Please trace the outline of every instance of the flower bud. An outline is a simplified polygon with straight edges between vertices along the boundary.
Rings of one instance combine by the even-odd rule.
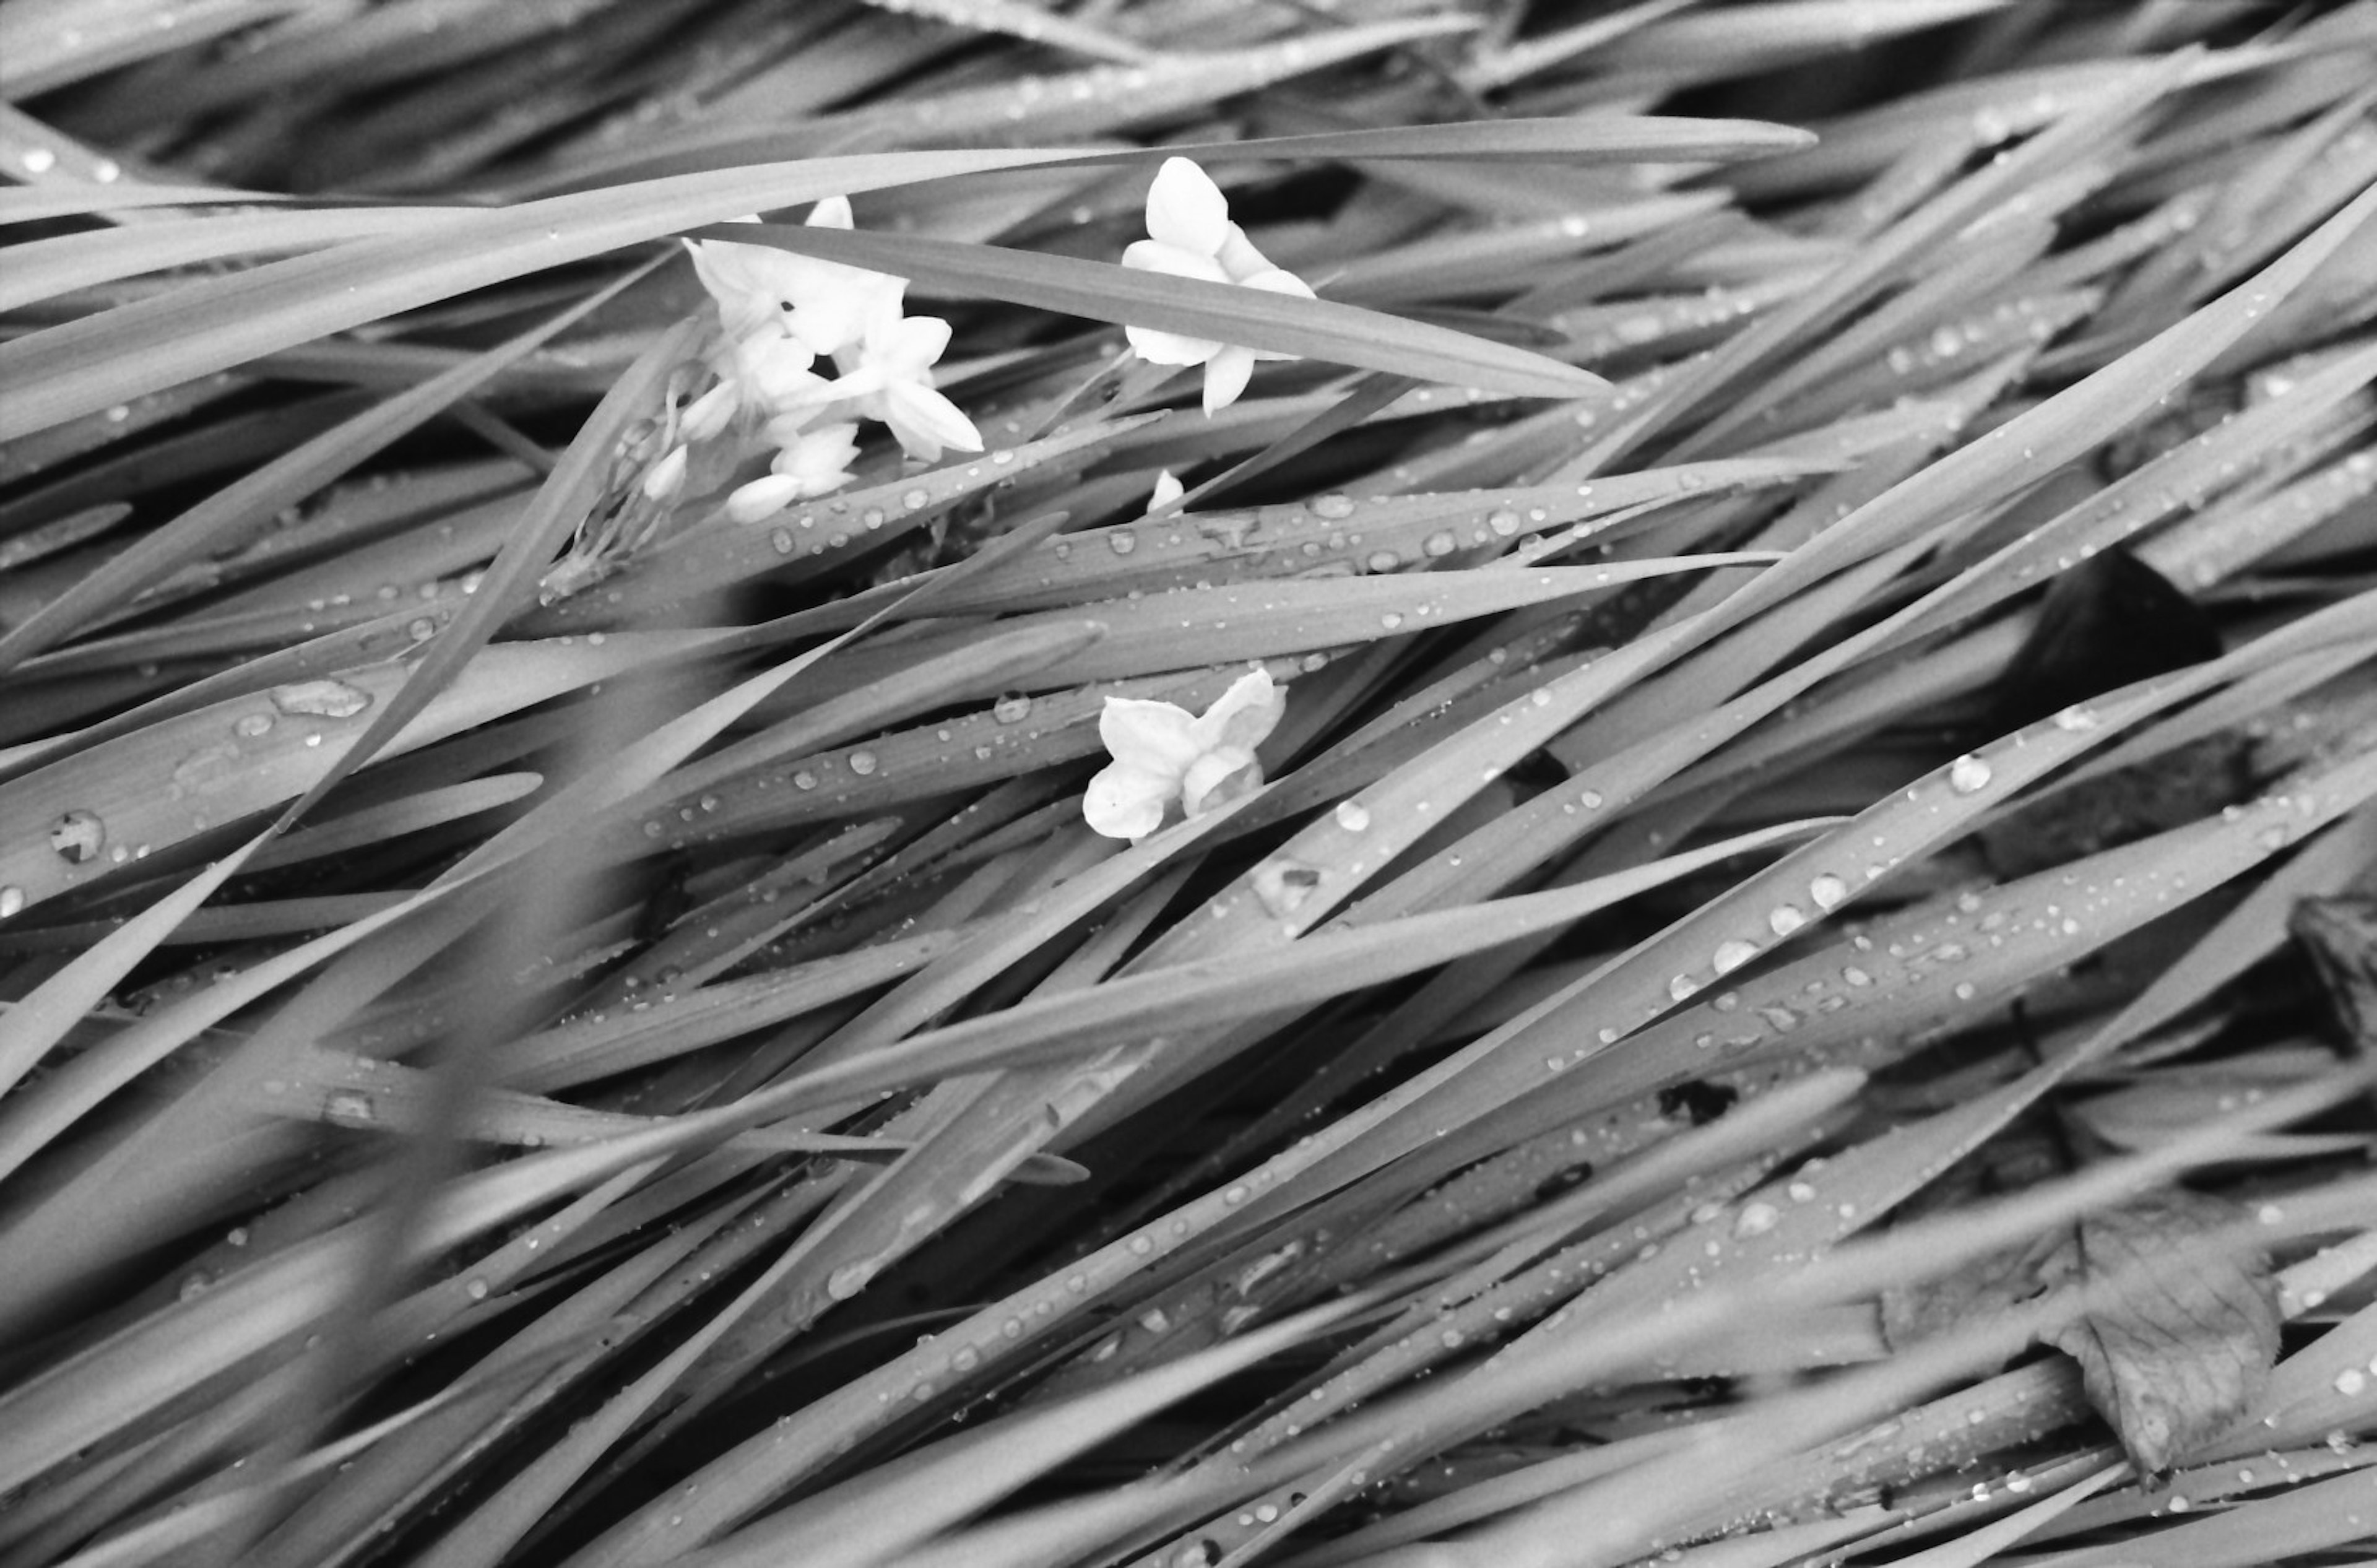
[[[725,506],[726,515],[736,523],[750,523],[764,520],[782,510],[801,496],[804,483],[797,477],[771,473],[740,486],[728,497]]]
[[[664,504],[673,499],[684,487],[687,468],[687,450],[683,445],[673,448],[647,472],[640,485],[644,496],[652,502]]]

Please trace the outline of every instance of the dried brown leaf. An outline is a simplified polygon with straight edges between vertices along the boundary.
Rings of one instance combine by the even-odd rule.
[[[2043,1338],[2078,1361],[2090,1403],[2116,1431],[2139,1471],[2156,1476],[2227,1428],[2256,1398],[2276,1358],[2280,1320],[2268,1259],[2257,1251],[2193,1245],[2240,1224],[2242,1212],[2224,1199],[2173,1190],[2106,1211],[2025,1249],[1996,1253],[1923,1288],[1884,1293],[1882,1328],[1893,1347],[1904,1347],[2023,1304],[2068,1294],[2078,1309]]]

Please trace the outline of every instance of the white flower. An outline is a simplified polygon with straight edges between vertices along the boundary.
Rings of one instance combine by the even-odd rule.
[[[646,473],[641,484],[641,491],[647,498],[660,504],[665,504],[674,498],[684,486],[688,462],[687,448],[682,444],[674,447]]]
[[[797,476],[771,473],[739,486],[728,496],[724,509],[731,521],[747,524],[760,521],[782,511],[804,494],[803,481]]]
[[[818,497],[839,488],[852,478],[851,466],[858,457],[856,423],[840,423],[791,436],[770,464],[774,475],[794,478],[801,484],[800,498]]]
[[[1276,688],[1267,670],[1259,667],[1239,677],[1201,716],[1169,702],[1108,697],[1099,722],[1100,736],[1115,760],[1091,781],[1083,800],[1084,818],[1094,831],[1108,836],[1136,839],[1156,831],[1173,799],[1179,798],[1185,815],[1193,816],[1258,788],[1263,778],[1254,748],[1272,732],[1284,712],[1284,694]]]
[[[861,413],[887,424],[908,455],[928,462],[938,458],[945,448],[969,451],[982,450],[981,436],[968,417],[933,386],[932,367],[948,345],[951,330],[946,320],[929,317],[902,317],[887,310],[873,318],[857,348],[840,356],[845,372],[825,393],[832,401],[854,397]]]
[[[687,241],[699,277],[716,303],[729,340],[741,340],[764,328],[796,340],[813,354],[831,354],[859,341],[876,314],[900,311],[907,280],[770,247],[722,241]],[[848,198],[835,196],[816,203],[806,225],[850,229],[854,222]]]
[[[1186,158],[1166,159],[1151,186],[1147,206],[1149,239],[1129,245],[1121,259],[1125,267],[1209,281],[1235,283],[1269,292],[1313,298],[1313,291],[1295,275],[1272,265],[1248,240],[1242,229],[1229,220],[1226,198],[1200,166]],[[1141,357],[1158,365],[1205,365],[1203,405],[1208,414],[1235,401],[1246,387],[1256,360],[1296,357],[1130,325],[1125,334]]]

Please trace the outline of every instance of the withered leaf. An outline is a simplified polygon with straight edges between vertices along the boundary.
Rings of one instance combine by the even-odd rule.
[[[2040,1279],[2058,1287],[2091,1286],[2111,1292],[2050,1338],[2079,1362],[2090,1401],[2114,1428],[2141,1474],[2160,1475],[2180,1456],[2225,1430],[2258,1394],[2278,1353],[2280,1319],[2268,1259],[2261,1253],[2188,1247],[2185,1243],[2242,1221],[2242,1212],[2220,1199],[2172,1190],[2088,1218],[2066,1235],[2040,1264]]]
[[[2242,1221],[2242,1212],[2225,1200],[2173,1190],[2102,1213],[2028,1247],[1990,1255],[1947,1278],[1924,1287],[1884,1293],[1884,1337],[1897,1348],[2053,1295],[2091,1292],[2085,1305],[2046,1339],[2078,1361],[2090,1403],[2116,1431],[2141,1474],[2162,1475],[2181,1456],[2226,1429],[2258,1394],[2276,1358],[2280,1321],[2268,1259],[2256,1251],[2188,1245]]]

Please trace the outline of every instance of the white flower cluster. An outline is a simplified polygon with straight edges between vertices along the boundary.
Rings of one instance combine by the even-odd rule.
[[[1270,263],[1229,218],[1227,198],[1197,163],[1177,156],[1166,159],[1152,185],[1145,210],[1150,238],[1129,245],[1121,260],[1127,268],[1212,282],[1233,283],[1255,290],[1310,298],[1314,291],[1296,276]],[[1202,406],[1209,414],[1234,402],[1246,388],[1257,360],[1296,357],[1146,328],[1126,327],[1127,339],[1141,358],[1160,365],[1204,366]]]
[[[686,409],[679,433],[688,444],[709,440],[741,420],[778,449],[769,474],[735,489],[725,504],[729,517],[747,523],[769,517],[797,501],[830,493],[849,481],[857,452],[858,417],[881,421],[911,457],[931,462],[947,449],[978,452],[983,445],[974,425],[933,385],[932,368],[948,346],[951,329],[943,318],[903,315],[904,279],[769,247],[722,241],[687,241],[697,274],[717,306],[723,334],[710,360],[718,382]],[[664,500],[683,484],[687,459],[681,445],[655,464],[644,482],[647,495]],[[812,226],[850,228],[853,221],[849,200],[837,197],[818,202],[806,221]],[[816,369],[829,356],[839,374],[830,379]]]

